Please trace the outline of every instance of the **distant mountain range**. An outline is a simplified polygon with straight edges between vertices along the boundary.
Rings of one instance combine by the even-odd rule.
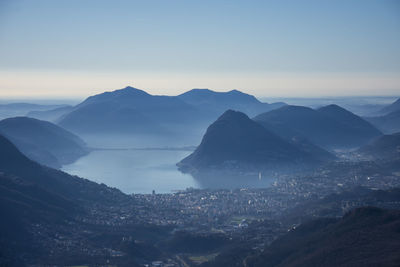
[[[217,92],[207,89],[193,89],[180,95],[177,97],[190,104],[200,109],[207,110],[212,114],[217,116],[229,109],[241,111],[242,112],[249,116],[254,116],[260,113],[275,109],[287,104],[280,102],[270,104],[261,102],[253,96],[236,90],[232,90],[227,92]]]
[[[400,159],[400,133],[396,133],[391,135],[384,135],[377,138],[368,144],[360,148],[358,152],[373,159],[378,160],[393,160]]]
[[[400,132],[400,98],[393,103],[385,107],[378,112],[377,112],[376,116],[365,117],[365,119],[375,126],[379,129],[386,134],[390,134],[398,132]]]
[[[246,261],[246,266],[252,267],[271,266],[281,267],[286,266],[333,266],[396,266],[400,261],[400,256],[398,252],[400,248],[400,232],[397,230],[400,226],[400,212],[370,207],[365,207],[353,210],[348,213],[341,219],[334,219],[332,218],[315,220],[301,225],[275,241],[271,245],[266,247],[260,255],[249,257]]]
[[[58,121],[59,125],[74,132],[81,133],[96,133],[100,132],[119,133],[132,133],[167,132],[171,131],[184,133],[186,131],[190,131],[195,127],[203,127],[207,125],[217,118],[224,110],[231,108],[236,108],[252,114],[273,109],[284,105],[283,103],[273,104],[262,103],[253,96],[248,95],[235,90],[224,93],[220,93],[205,89],[195,89],[178,96],[167,96],[151,95],[141,90],[131,87],[125,88],[92,96],[73,108],[71,112],[64,114]]]
[[[370,117],[364,118],[368,121],[382,131],[387,134],[395,133],[400,131],[400,110],[397,110],[382,116],[374,117]]]
[[[84,101],[78,105],[70,112],[61,117],[58,124],[67,129],[80,133],[121,133],[125,132],[130,133],[134,132],[141,133],[151,131],[160,131],[161,127],[157,122],[165,120],[171,121],[175,115],[180,117],[193,112],[193,109],[187,104],[171,97],[163,96],[158,96],[154,97],[141,90],[130,87],[89,97]]]
[[[0,119],[19,116],[26,116],[28,112],[35,111],[42,111],[59,108],[65,107],[68,105],[43,105],[28,103],[10,103],[8,104],[0,104]]]
[[[262,125],[267,129],[275,133],[288,139],[295,137],[299,137],[304,138],[314,144],[329,149],[355,148],[367,143],[372,139],[382,134],[379,130],[358,116],[336,105],[331,105],[314,110],[308,107],[298,106],[285,106],[275,110],[261,114],[255,117],[254,120]]]
[[[300,140],[297,144],[286,141],[252,120],[246,114],[236,111],[228,110],[209,126],[200,144],[192,154],[178,163],[179,168],[184,171],[194,172],[212,169],[217,170],[225,170],[246,169],[250,170],[281,169],[307,164],[319,162],[328,158],[335,158],[327,152],[320,149],[308,149],[308,145],[302,146]],[[324,153],[324,157],[320,157],[320,153]]]
[[[0,121],[0,133],[10,139],[18,148],[21,151],[30,158],[44,165],[56,168],[60,168],[62,165],[71,163],[80,157],[88,153],[88,149],[83,141],[79,137],[56,125],[49,122],[26,117],[16,117],[14,118],[10,118]]]
[[[57,122],[58,119],[65,114],[73,110],[73,107],[71,106],[62,106],[64,107],[59,107],[54,109],[39,111],[31,111],[25,115],[28,117],[35,118],[35,119],[44,120],[52,122]]]
[[[378,113],[381,115],[385,115],[393,112],[398,111],[400,110],[400,98],[396,100],[396,101],[389,105],[381,109]]]

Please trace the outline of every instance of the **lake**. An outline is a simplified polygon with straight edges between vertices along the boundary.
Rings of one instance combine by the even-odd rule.
[[[201,187],[191,175],[179,172],[175,164],[190,154],[192,151],[166,150],[95,150],[71,164],[63,166],[62,170],[68,173],[82,177],[99,183],[103,183],[108,186],[117,188],[126,193],[152,193],[152,189],[159,193],[170,193],[176,190],[183,190],[190,187],[195,188]]]
[[[237,175],[222,173],[202,175],[195,178],[189,174],[184,174],[178,171],[176,164],[191,153],[187,147],[200,143],[199,137],[187,136],[173,138],[165,136],[114,135],[110,136],[104,135],[86,135],[82,136],[90,148],[95,148],[92,152],[71,164],[63,166],[62,170],[68,173],[116,188],[127,194],[136,193],[143,193],[150,194],[154,189],[156,193],[168,193],[189,188],[212,188],[216,189],[252,188],[264,188],[269,186],[276,180],[264,175],[260,181],[258,169],[253,174]]]

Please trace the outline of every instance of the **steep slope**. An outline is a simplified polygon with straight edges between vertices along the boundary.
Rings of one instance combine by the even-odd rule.
[[[382,116],[374,117],[366,117],[365,119],[368,121],[383,132],[387,134],[391,134],[400,131],[400,110],[397,110]]]
[[[391,160],[400,159],[400,133],[389,135],[384,135],[374,140],[370,143],[360,148],[357,152],[367,156],[368,156],[374,159],[380,159],[378,160],[384,159]]]
[[[48,122],[26,117],[15,117],[0,121],[0,132],[8,138],[26,155],[32,159],[42,164],[52,167],[59,168],[61,165],[70,163],[82,156],[88,153],[85,143],[77,136],[65,130],[58,126]]]
[[[43,166],[29,159],[24,155],[6,138],[0,135],[0,212],[3,216],[0,221],[0,266],[23,266],[35,264],[48,265],[36,261],[50,256],[49,249],[46,245],[49,240],[42,242],[43,237],[48,237],[46,233],[50,233],[50,240],[57,239],[56,235],[66,231],[66,236],[80,234],[80,230],[83,224],[75,220],[75,216],[79,216],[85,213],[85,206],[97,207],[101,205],[121,205],[130,198],[119,191],[102,185]],[[58,262],[62,262],[63,255],[52,255],[58,258]],[[63,253],[71,253],[64,250]]]
[[[67,199],[68,193],[68,186],[65,193],[63,190],[64,183],[58,183],[51,175],[48,169],[39,165],[22,154],[11,142],[1,135],[0,136],[0,191],[1,189],[0,199],[4,209],[9,207],[5,207],[4,202],[5,201],[12,205],[20,206],[21,209],[38,208],[43,209],[43,214],[47,210],[52,212],[62,210],[70,210],[75,205]],[[64,178],[69,178],[67,174]],[[52,173],[57,175],[57,172]]]
[[[370,134],[372,137],[382,135],[379,131],[369,123],[360,117],[345,109],[337,105],[332,104],[318,109],[316,110],[320,113],[331,119],[343,124],[349,129],[356,133],[360,133]],[[368,135],[367,138],[371,138]]]
[[[370,207],[356,209],[348,213],[341,220],[331,219],[323,219],[317,220],[301,225],[284,236],[276,240],[261,253],[261,255],[246,259],[247,266],[257,267],[262,266],[374,266],[397,266],[400,261],[400,257],[398,251],[400,248],[400,234],[398,230],[400,226],[400,212],[381,209]]]
[[[217,92],[207,89],[193,89],[180,95],[177,97],[188,103],[195,106],[200,109],[208,111],[214,115],[218,114],[218,115],[229,109],[240,111],[245,113],[249,116],[253,116],[257,114],[281,107],[285,105],[285,103],[274,103],[270,104],[261,102],[251,95],[241,92],[237,90],[233,90],[226,92]]]
[[[124,196],[119,190],[107,188],[105,185],[100,185],[78,177],[69,175],[63,172],[43,166],[33,161],[20,152],[15,145],[11,143],[8,139],[1,135],[0,136],[0,172],[4,175],[13,179],[17,182],[21,182],[27,184],[32,184],[44,190],[53,194],[56,194],[66,199],[70,199],[76,202],[83,201],[93,201],[91,200],[102,202],[111,200],[113,194]],[[107,193],[111,191],[111,195]]]
[[[352,113],[335,105],[332,105],[315,110],[307,107],[297,106],[286,106],[279,109],[261,114],[255,117],[254,120],[259,123],[270,129],[274,129],[274,132],[280,135],[288,137],[293,136],[300,136],[308,140],[314,144],[328,149],[345,148],[352,148],[360,146],[366,143],[375,137],[381,135],[380,131],[375,128],[371,125]]]
[[[96,95],[90,97],[75,107],[73,111],[60,118],[59,125],[76,132],[86,133],[111,132],[109,133],[150,132],[159,131],[167,126],[172,130],[175,124],[183,124],[195,118],[197,113],[196,109],[176,97],[151,95],[141,90],[127,86],[126,88]]]
[[[272,124],[267,122],[255,120],[258,123],[264,127],[264,128],[278,136],[284,139],[288,142],[298,147],[303,150],[308,152],[312,154],[317,158],[323,160],[331,160],[336,159],[334,155],[321,147],[316,145],[299,133],[290,128],[280,124]]]
[[[200,144],[194,152],[177,164],[181,169],[186,171],[214,169],[251,168],[256,166],[260,168],[277,168],[281,166],[301,164],[315,160],[312,154],[306,152],[273,134],[257,123],[248,118],[245,114],[236,111],[228,110],[209,126]]]
[[[4,215],[0,221],[0,264],[5,266],[24,265],[15,255],[17,251],[29,251],[35,253],[31,245],[34,241],[29,233],[29,225],[45,221],[50,221],[54,223],[58,223],[70,215],[75,214],[77,208],[75,204],[60,195],[44,189],[36,185],[34,179],[25,179],[25,176],[31,175],[37,178],[38,172],[42,167],[30,160],[17,150],[15,146],[0,134],[0,212]],[[42,183],[46,183],[49,178],[38,178],[38,182]]]

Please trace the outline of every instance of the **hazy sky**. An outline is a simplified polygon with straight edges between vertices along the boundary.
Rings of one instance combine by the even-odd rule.
[[[131,85],[158,94],[176,94],[192,88],[208,88],[220,91],[236,88],[260,96],[321,96],[352,95],[400,95],[400,1],[370,0],[262,1],[209,1],[184,0],[103,1],[5,0],[0,0],[0,97],[37,96],[82,96]]]

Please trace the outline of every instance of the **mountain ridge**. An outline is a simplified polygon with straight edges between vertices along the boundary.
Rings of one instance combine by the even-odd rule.
[[[237,168],[240,166],[259,169],[270,168],[275,168],[281,165],[293,165],[316,161],[320,161],[313,157],[313,155],[288,142],[269,131],[259,124],[255,122],[242,112],[228,110],[221,115],[216,121],[209,126],[200,144],[193,153],[177,164],[182,171],[189,170],[202,170],[218,168],[226,169]]]
[[[264,113],[260,114],[253,118],[257,122],[266,126],[273,130],[280,135],[287,136],[300,136],[308,140],[314,144],[327,149],[348,148],[352,148],[360,146],[366,143],[372,139],[382,134],[380,131],[364,120],[356,115],[336,105],[330,105],[316,110],[308,107],[300,106],[293,106],[289,105]]]
[[[89,150],[82,139],[68,131],[58,126],[47,121],[43,121],[32,118],[24,117],[14,117],[0,121],[0,132],[6,136],[25,154],[32,159],[37,161],[42,164],[59,169],[63,164],[67,164],[71,163],[80,157],[86,155]]]
[[[191,132],[197,134],[207,125],[218,117],[225,110],[234,108],[250,114],[255,114],[282,106],[284,103],[267,104],[261,102],[251,95],[243,93],[237,90],[232,90],[228,92],[217,92],[207,89],[193,89],[177,96],[153,95],[139,89],[129,86],[124,88],[90,96],[76,106],[69,112],[61,116],[58,121],[59,125],[73,132],[84,134],[97,132],[122,133],[139,133],[172,132],[176,133]]]

